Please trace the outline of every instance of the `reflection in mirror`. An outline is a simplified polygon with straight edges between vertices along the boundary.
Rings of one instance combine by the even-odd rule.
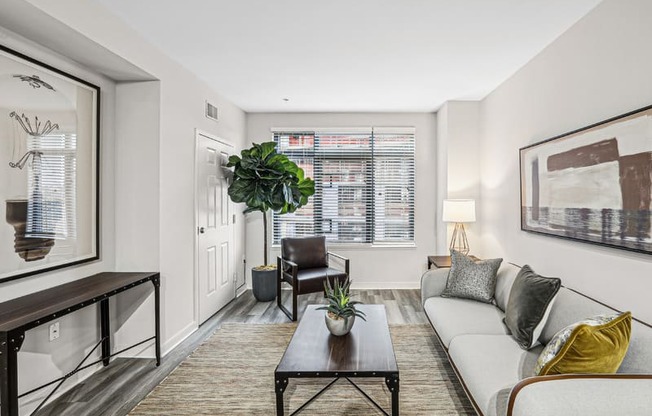
[[[54,69],[0,47],[0,153],[3,157],[0,163],[0,209],[5,209],[6,227],[0,227],[0,281],[11,279],[98,258],[97,209],[97,178],[98,108],[99,88]]]

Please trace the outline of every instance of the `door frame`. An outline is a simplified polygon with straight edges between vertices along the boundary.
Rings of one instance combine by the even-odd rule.
[[[198,327],[201,325],[200,320],[200,295],[198,255],[198,217],[198,183],[197,179],[198,171],[198,159],[199,141],[200,135],[223,145],[231,147],[235,152],[235,147],[232,143],[217,136],[195,127],[195,136],[193,176],[194,189],[193,190],[193,209],[194,231],[193,246],[193,275],[194,297],[193,319]],[[237,288],[234,288],[234,299],[237,294]],[[233,238],[235,241],[235,229]]]

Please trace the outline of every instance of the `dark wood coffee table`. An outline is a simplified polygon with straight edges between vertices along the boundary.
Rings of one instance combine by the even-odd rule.
[[[367,321],[357,318],[351,332],[347,336],[337,337],[330,335],[324,321],[325,311],[315,309],[321,305],[309,305],[306,310],[275,372],[275,384],[277,415],[284,416],[283,394],[290,378],[334,378],[331,382],[292,414],[298,413],[341,378],[345,378],[380,410],[386,415],[390,415],[374,401],[350,379],[375,377],[383,378],[391,394],[392,409],[391,415],[399,416],[399,372],[389,331],[384,305],[358,305],[359,309],[365,313]]]

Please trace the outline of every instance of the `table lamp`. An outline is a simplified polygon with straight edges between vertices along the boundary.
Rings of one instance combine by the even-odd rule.
[[[469,253],[469,247],[464,225],[464,223],[472,222],[476,222],[475,207],[475,201],[471,199],[451,199],[443,201],[443,208],[442,221],[455,223],[450,245],[450,249],[458,251],[466,255]]]

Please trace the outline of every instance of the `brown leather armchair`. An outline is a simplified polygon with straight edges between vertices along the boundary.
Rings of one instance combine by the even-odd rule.
[[[349,259],[327,251],[326,246],[326,241],[324,236],[317,237],[287,238],[281,239],[281,255],[277,259],[277,303],[280,309],[293,321],[297,321],[297,295],[306,294],[324,291],[324,281],[328,277],[332,284],[336,278],[343,283],[349,276]],[[292,286],[292,314],[282,305],[281,288],[283,281]],[[344,262],[345,272],[329,267],[329,256],[338,258]]]

